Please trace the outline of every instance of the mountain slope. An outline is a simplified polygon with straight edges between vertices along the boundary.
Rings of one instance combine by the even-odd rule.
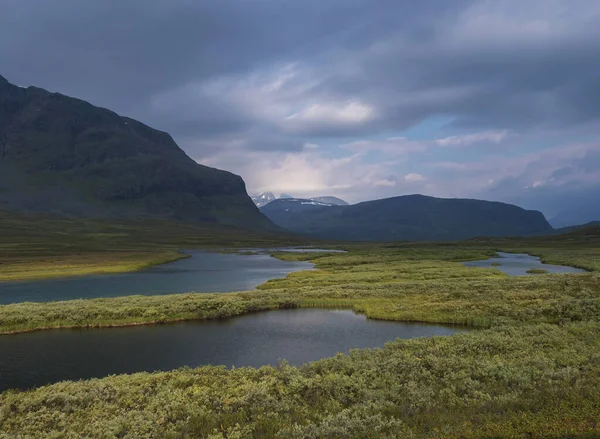
[[[467,199],[442,199],[418,195],[410,195],[366,202],[348,206],[324,206],[292,205],[289,200],[275,200],[260,210],[276,224],[288,230],[327,239],[373,241],[393,241],[397,240],[434,241],[459,240],[479,236],[528,236],[553,233],[553,229],[540,212],[525,210],[513,205],[501,203]]]
[[[347,202],[337,197],[333,196],[319,196],[321,197],[316,197],[310,198],[310,200],[327,204],[334,205],[343,206],[350,205]]]
[[[339,198],[332,196],[323,196],[304,199],[296,198],[290,195],[281,193],[279,196],[271,192],[264,192],[259,194],[252,196],[253,201],[257,207],[262,208],[273,201],[278,200],[300,200],[306,202],[312,201],[313,202],[325,205],[348,205],[347,202]]]
[[[110,217],[149,216],[215,223],[247,227],[273,227],[258,210],[247,195],[243,180],[237,175],[197,164],[180,149],[169,134],[151,128],[139,122],[80,100],[34,87],[23,88],[12,85],[0,75],[0,208],[23,211],[46,212],[84,217]]]
[[[263,207],[267,204],[277,199],[277,197],[271,192],[265,192],[260,194],[252,196],[251,198],[254,203],[258,208]]]
[[[558,234],[565,234],[577,231],[581,229],[586,229],[593,228],[597,229],[600,228],[600,221],[593,221],[585,224],[583,224],[571,226],[560,228],[555,229],[555,233]]]

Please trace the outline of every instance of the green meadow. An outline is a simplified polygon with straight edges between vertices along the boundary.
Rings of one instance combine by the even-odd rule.
[[[0,330],[5,338],[16,332],[67,327],[103,327],[199,319],[224,319],[247,313],[306,307],[351,309],[375,319],[464,325],[474,329],[451,336],[391,341],[382,349],[355,350],[296,368],[283,362],[275,367],[229,369],[213,366],[156,373],[137,373],[76,382],[63,382],[28,391],[8,391],[0,394],[0,437],[105,438],[588,438],[600,437],[600,235],[596,229],[563,236],[533,239],[482,239],[459,243],[415,244],[342,244],[348,254],[274,254],[281,259],[314,261],[318,270],[289,274],[287,278],[264,283],[257,291],[221,294],[185,294],[165,296],[140,296],[47,303],[26,303],[0,306]],[[495,269],[467,268],[460,262],[491,257],[499,250],[530,253],[541,257],[543,261],[586,268],[588,273],[510,277]]]

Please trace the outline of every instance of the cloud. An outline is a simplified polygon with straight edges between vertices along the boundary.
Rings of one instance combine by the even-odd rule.
[[[452,146],[453,147],[467,147],[475,144],[486,143],[499,144],[507,137],[507,130],[501,130],[497,131],[491,130],[491,131],[448,137],[436,140],[437,145],[444,147]]]
[[[423,175],[416,173],[410,173],[404,176],[404,180],[409,183],[421,182],[426,180],[426,179]]]
[[[329,102],[313,104],[285,118],[284,126],[288,129],[295,130],[319,130],[319,126],[326,130],[329,127],[360,125],[372,120],[375,116],[375,108],[357,101],[350,101],[341,103],[331,103]]]
[[[319,146],[318,144],[310,143],[305,143],[303,146],[304,149],[309,150],[315,150],[319,148]]]
[[[373,182],[373,186],[378,187],[395,187],[397,183],[397,179],[394,177],[389,177]]]
[[[428,142],[422,141],[412,141],[403,137],[392,137],[382,140],[358,140],[348,143],[340,145],[339,148],[354,151],[377,151],[395,155],[399,155],[423,152],[427,150],[430,146]]]
[[[233,0],[213,2],[134,0],[117,3],[62,0],[59,6],[43,0],[6,0],[0,13],[0,73],[14,83],[38,86],[82,98],[171,133],[188,154],[203,163],[241,173],[251,189],[310,195],[324,191],[359,200],[419,191],[438,196],[478,196],[536,204],[533,193],[545,209],[567,204],[568,194],[599,187],[600,150],[595,143],[600,127],[600,75],[600,4],[595,0],[580,0],[575,7],[567,0],[455,0],[451,2],[396,0],[329,0],[237,2]],[[441,127],[430,122],[439,119],[449,120]]]

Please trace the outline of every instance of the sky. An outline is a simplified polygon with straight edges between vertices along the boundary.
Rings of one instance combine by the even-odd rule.
[[[600,2],[596,0],[228,0],[110,0],[91,2],[76,0],[0,0],[0,74],[19,86],[34,85],[83,99],[169,132],[189,156],[200,163],[241,174],[250,194],[267,191],[288,193],[298,197],[334,195],[352,202],[416,193],[445,197],[465,197],[504,201],[543,211],[549,219],[566,211],[600,203]]]

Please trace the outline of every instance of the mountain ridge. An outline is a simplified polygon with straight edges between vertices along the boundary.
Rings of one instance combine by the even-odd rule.
[[[350,205],[346,201],[334,196],[321,196],[306,198],[300,198],[291,196],[291,195],[282,193],[277,196],[272,192],[267,191],[254,195],[251,197],[257,207],[261,208],[273,201],[281,199],[299,199],[308,201],[312,201],[325,204],[332,205]]]
[[[116,217],[139,216],[161,217],[247,227],[275,227],[256,208],[247,194],[244,181],[235,174],[201,165],[192,160],[175,142],[168,133],[157,130],[131,118],[119,115],[111,110],[97,107],[85,101],[35,87],[24,88],[10,84],[6,78],[0,76],[0,207],[20,211],[43,212],[84,217]]]
[[[372,241],[389,241],[402,240],[425,241],[450,241],[467,239],[479,236],[529,236],[550,234],[554,231],[541,212],[529,211],[513,205],[505,203],[468,199],[444,199],[415,194],[369,201],[347,206],[316,206],[296,208],[287,200],[275,200],[260,210],[277,225],[287,230],[324,239]]]

